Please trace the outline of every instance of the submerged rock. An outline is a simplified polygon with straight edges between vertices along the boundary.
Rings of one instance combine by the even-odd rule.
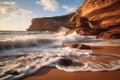
[[[67,47],[80,49],[90,49],[92,48],[88,45],[80,44],[70,43],[66,43],[62,45],[65,47]]]
[[[5,74],[15,75],[19,75],[20,73],[18,71],[14,70],[8,70],[10,71],[6,71]]]

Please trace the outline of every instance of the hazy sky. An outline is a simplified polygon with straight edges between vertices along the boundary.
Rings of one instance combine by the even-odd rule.
[[[67,14],[73,12],[79,7],[80,7],[80,6],[84,0],[0,0],[0,30],[26,30],[29,26],[31,23],[31,19],[34,18],[43,17],[58,16]]]

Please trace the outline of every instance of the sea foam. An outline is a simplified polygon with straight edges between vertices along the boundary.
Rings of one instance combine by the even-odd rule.
[[[6,80],[13,79],[13,80],[16,79],[23,77],[27,75],[33,74],[34,73],[40,69],[45,66],[53,66],[61,70],[63,70],[69,72],[73,72],[90,71],[110,71],[120,69],[120,55],[110,54],[98,54],[91,52],[93,51],[85,50],[81,50],[70,48],[60,48],[62,49],[50,50],[44,51],[44,50],[40,52],[35,52],[27,54],[21,55],[17,55],[5,56],[1,57],[0,62],[0,69],[1,67],[0,74],[0,79]],[[61,59],[65,59],[67,58],[71,60],[72,60],[73,64],[72,64],[68,66],[60,65],[59,62]],[[9,70],[9,72],[12,71],[10,70],[15,71],[19,74],[14,74],[11,72],[12,73],[7,73]]]
[[[10,36],[10,31],[9,34],[1,33],[0,38],[0,79],[3,80],[16,80],[27,75],[33,74],[34,73],[40,69],[45,66],[49,66],[50,67],[52,66],[57,68],[58,69],[63,70],[68,72],[72,72],[91,71],[110,71],[120,69],[120,55],[112,54],[100,54],[94,53],[90,50],[83,50],[64,47],[63,46],[64,43],[80,43],[92,46],[120,46],[120,40],[112,40],[96,39],[95,36],[79,36],[76,32],[70,33],[72,34],[65,35],[65,34],[64,30],[63,32],[55,33],[32,33],[34,32],[26,33],[24,36],[23,32],[21,35],[20,33],[16,35],[17,31],[15,34],[13,32]],[[59,63],[61,59],[66,59],[66,58],[72,61],[73,62],[71,65],[65,66]]]

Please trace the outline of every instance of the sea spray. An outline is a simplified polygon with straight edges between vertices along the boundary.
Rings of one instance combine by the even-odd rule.
[[[21,77],[35,73],[36,71],[45,66],[53,66],[61,70],[67,71],[69,72],[73,72],[90,71],[110,71],[120,69],[120,57],[119,55],[111,54],[98,54],[91,52],[93,51],[85,50],[81,50],[70,48],[60,48],[62,49],[50,50],[44,51],[44,50],[41,52],[31,53],[23,55],[16,56],[14,55],[8,56],[4,56],[4,58],[1,58],[0,66],[1,70],[0,73],[1,71],[0,79],[17,79]],[[65,59],[67,58],[71,60],[72,60],[73,64],[69,65],[70,66],[65,66],[61,64],[59,64],[59,62],[61,59]],[[7,71],[11,71],[9,70],[13,70],[18,72],[20,74],[15,75],[11,73],[12,74],[6,74]],[[7,76],[2,76],[5,75]]]
[[[96,39],[95,36],[80,36],[74,32],[70,34],[66,35],[65,36],[65,31],[63,31],[58,33],[42,32],[9,32],[9,34],[5,32],[2,32],[2,34],[0,34],[0,49],[2,45],[2,49],[0,51],[0,79],[3,80],[12,80],[16,79],[16,80],[27,75],[33,74],[34,73],[40,69],[45,66],[53,66],[61,70],[67,71],[70,72],[92,71],[110,71],[120,69],[120,57],[119,55],[111,54],[107,55],[103,54],[98,54],[94,53],[90,50],[82,50],[65,47],[63,47],[63,44],[66,43],[79,43],[96,46],[102,45],[105,46],[113,45],[111,46],[120,46],[120,40],[110,40]],[[60,64],[61,59],[67,59],[72,60],[73,63],[67,66]],[[10,45],[10,47],[6,48],[5,45],[7,46]]]

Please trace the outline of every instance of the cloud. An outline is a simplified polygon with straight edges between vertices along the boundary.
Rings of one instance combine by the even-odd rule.
[[[77,9],[74,7],[70,7],[66,5],[64,5],[61,7],[67,11],[65,12],[73,12]]]
[[[15,2],[0,2],[0,16],[2,14],[6,14],[11,12],[15,10],[16,4]]]
[[[0,16],[4,16],[5,18],[5,15],[13,17],[19,17],[24,18],[28,17],[27,18],[36,16],[32,13],[33,12],[22,8],[19,8],[16,3],[17,2],[0,2]]]
[[[31,11],[21,8],[17,10],[16,10],[11,13],[12,16],[17,17],[26,18],[24,17],[30,18],[31,17],[35,17],[35,16]]]
[[[34,15],[32,11],[25,9],[19,7],[16,2],[12,1],[6,2],[8,1],[3,1],[5,2],[0,2],[0,30],[26,30],[26,29],[30,23],[32,18],[35,17],[37,16],[35,15]]]
[[[57,1],[55,0],[40,0],[36,2],[38,4],[44,7],[42,8],[47,11],[56,11],[58,9],[59,5]]]

